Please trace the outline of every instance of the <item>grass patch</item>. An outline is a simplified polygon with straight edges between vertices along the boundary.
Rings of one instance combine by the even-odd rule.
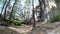
[[[10,19],[11,23],[17,26],[22,25],[20,24],[24,24],[27,23],[21,20],[19,20],[11,19],[11,21]]]
[[[26,24],[26,25],[30,24],[30,20],[19,20],[11,18],[11,19],[10,21],[7,17],[6,20],[7,21],[8,21],[12,24],[16,26],[20,26],[22,24]]]
[[[51,19],[52,24],[54,22],[60,21],[60,15],[57,15],[57,16]]]

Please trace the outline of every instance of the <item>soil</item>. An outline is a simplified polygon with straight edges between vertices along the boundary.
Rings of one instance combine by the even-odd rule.
[[[37,23],[36,21],[36,26],[33,30],[32,27],[32,25],[26,25],[22,24],[21,26],[17,26],[13,27],[12,26],[8,27],[4,26],[0,26],[0,34],[56,34],[60,34],[60,20],[59,22],[51,23],[43,23],[45,24],[41,23]],[[3,32],[4,32],[5,33],[3,33]]]

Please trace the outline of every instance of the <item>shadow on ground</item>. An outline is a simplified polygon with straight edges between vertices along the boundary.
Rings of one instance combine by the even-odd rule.
[[[52,23],[40,24],[36,27],[33,29],[32,30],[31,26],[24,25],[22,26],[14,27],[10,27],[0,26],[0,34],[51,34],[49,33],[54,34],[57,32],[58,34],[60,31],[60,21],[58,22]],[[58,32],[58,30],[59,30],[59,31]]]
[[[23,34],[16,31],[3,26],[0,26],[0,34]]]

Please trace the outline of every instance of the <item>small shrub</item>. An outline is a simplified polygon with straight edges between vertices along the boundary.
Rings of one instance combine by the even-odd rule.
[[[60,20],[60,15],[58,15],[50,20],[52,21],[50,22],[55,22]]]
[[[17,26],[20,25],[19,21],[15,20],[16,19],[11,19],[10,22],[15,25]]]
[[[27,23],[21,20],[19,21],[20,20],[11,19],[10,22],[15,25],[18,26],[22,24],[23,24]]]

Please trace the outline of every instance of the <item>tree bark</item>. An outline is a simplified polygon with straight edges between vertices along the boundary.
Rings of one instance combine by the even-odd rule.
[[[15,2],[12,8],[9,18],[10,21],[13,15],[13,11],[14,7],[17,2],[17,0],[15,0]]]
[[[4,13],[4,20],[6,17],[6,10],[10,2],[10,0],[9,0],[6,5]]]
[[[44,8],[43,4],[44,6],[43,1],[44,0],[39,0],[40,10],[40,14],[39,18],[40,16],[40,21],[43,22],[44,21],[43,16],[44,18],[44,9],[42,8]]]
[[[34,29],[36,25],[35,24],[35,20],[34,9],[34,4],[33,0],[32,1],[32,8],[33,6],[32,15],[32,25]]]
[[[7,1],[6,0],[2,8],[1,12],[1,16],[2,18],[2,13],[4,9],[5,5]]]

